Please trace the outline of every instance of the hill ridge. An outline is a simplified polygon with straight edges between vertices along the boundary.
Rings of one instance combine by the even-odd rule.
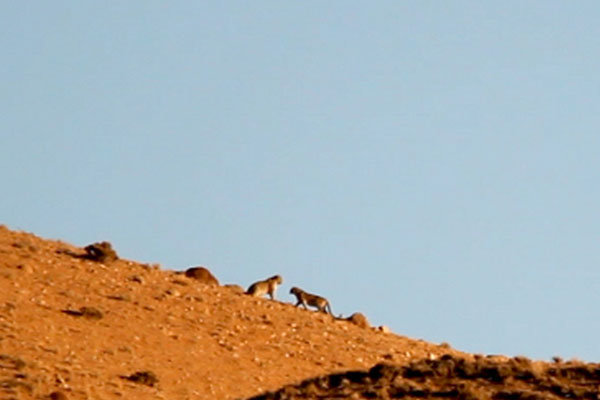
[[[179,273],[143,263],[120,259],[103,263],[75,255],[85,255],[84,248],[57,240],[51,240],[0,226],[0,382],[0,398],[36,399],[62,395],[70,399],[102,398],[227,399],[249,397],[317,376],[355,369],[367,369],[383,361],[404,364],[415,358],[437,358],[445,354],[469,357],[451,348],[356,326],[321,313],[299,309],[288,303],[247,296],[230,287],[204,285]]]

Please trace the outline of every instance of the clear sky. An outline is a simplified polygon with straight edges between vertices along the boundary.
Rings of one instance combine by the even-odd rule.
[[[177,269],[206,264],[223,283],[248,284],[279,272],[285,281],[277,297],[290,302],[289,287],[297,286],[329,298],[335,314],[363,311],[374,324],[385,324],[398,333],[482,354],[499,353],[547,359],[555,355],[599,361],[600,246],[600,161],[600,3],[596,1],[379,1],[258,1],[170,2],[145,0],[89,2],[4,2],[0,7],[0,223],[79,245],[109,239],[121,256]]]

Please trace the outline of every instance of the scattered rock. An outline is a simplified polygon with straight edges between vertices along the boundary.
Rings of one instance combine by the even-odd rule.
[[[120,376],[120,378],[134,382],[140,384],[146,385],[151,387],[158,383],[158,379],[154,373],[150,371],[140,371],[128,376]]]
[[[73,316],[78,317],[82,317],[94,320],[98,320],[103,318],[103,313],[99,310],[93,307],[87,307],[83,306],[78,310],[69,310],[71,309],[62,310],[63,313]]]
[[[112,300],[121,301],[131,301],[131,299],[129,295],[125,294],[116,294],[114,295],[107,295],[107,298]]]
[[[0,369],[10,369],[19,370],[25,367],[26,363],[21,359],[17,357],[5,354],[0,354]]]
[[[38,250],[38,248],[34,245],[26,241],[19,241],[12,243],[13,248],[14,247],[20,249],[28,250],[32,252],[37,252]]]
[[[106,241],[91,244],[85,247],[86,254],[87,255],[83,257],[93,261],[102,262],[109,262],[117,260],[118,256],[110,243]]]
[[[50,400],[68,400],[68,398],[64,392],[60,391],[53,391],[49,396]]]
[[[18,264],[16,268],[28,274],[32,273],[33,271],[32,267],[28,264]]]
[[[204,284],[218,286],[220,282],[214,276],[207,268],[203,267],[191,267],[185,271],[185,276],[199,281]]]
[[[15,389],[24,389],[27,393],[31,394],[33,391],[33,387],[30,383],[26,382],[16,379],[2,379],[4,380],[0,380],[0,389],[6,390],[7,389],[12,391],[13,393]]]
[[[396,335],[384,335],[385,327],[358,329],[351,324],[369,326],[364,315],[358,314],[332,322],[330,317],[292,312],[292,307],[284,302],[253,302],[238,294],[245,290],[237,285],[226,285],[227,289],[204,286],[182,272],[146,270],[138,263],[119,261],[116,269],[87,259],[97,251],[33,238],[24,234],[2,233],[0,240],[0,399],[92,399],[161,397],[165,399],[190,398],[206,399],[242,398],[268,390],[276,390],[286,382],[299,382],[309,376],[321,375],[305,385],[282,390],[280,398],[289,400],[322,398],[439,399],[521,399],[596,399],[600,390],[600,365],[556,358],[550,363],[492,355],[476,356],[455,351],[446,342],[437,345]],[[38,247],[38,252],[28,251],[29,242]],[[367,368],[380,361],[386,362],[373,369]],[[164,302],[154,301],[154,295],[160,295]],[[80,320],[63,318],[64,313]]]

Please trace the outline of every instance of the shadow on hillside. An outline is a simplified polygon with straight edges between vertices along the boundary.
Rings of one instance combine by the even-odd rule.
[[[457,357],[448,354],[436,359],[426,359],[416,360],[405,366],[378,364],[369,370],[350,371],[308,379],[296,385],[288,385],[275,392],[268,392],[251,398],[248,400],[284,400],[326,398],[407,398],[498,399],[533,400],[560,397],[565,398],[598,399],[600,380],[600,364],[588,364],[576,361],[564,362],[555,360],[555,363],[533,362],[524,357],[516,357],[508,359],[497,359],[493,356],[468,358]]]

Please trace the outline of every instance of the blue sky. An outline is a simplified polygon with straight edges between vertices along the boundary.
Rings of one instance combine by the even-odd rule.
[[[122,257],[161,264],[165,268],[179,269],[206,264],[222,282],[245,285],[279,272],[285,279],[278,298],[290,302],[289,287],[295,285],[330,298],[335,313],[364,312],[374,324],[384,324],[403,335],[449,344],[468,352],[518,355],[547,359],[555,355],[593,360],[600,359],[598,305],[600,301],[599,133],[600,119],[600,4],[595,1],[494,2],[373,1],[369,2],[185,2],[135,1],[25,3],[8,1],[0,7],[0,110],[0,218],[7,226],[82,245],[99,240],[111,240]]]

